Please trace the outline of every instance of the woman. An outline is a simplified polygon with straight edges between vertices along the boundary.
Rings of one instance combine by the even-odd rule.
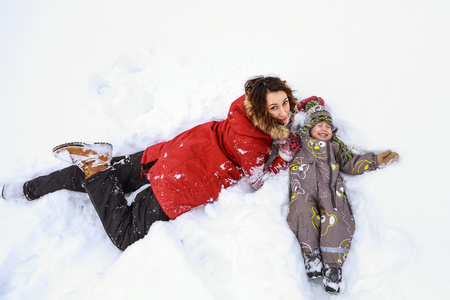
[[[232,185],[245,175],[256,190],[262,186],[266,174],[276,174],[287,165],[299,148],[299,138],[285,126],[292,120],[295,113],[303,108],[311,98],[306,99],[298,104],[286,82],[276,77],[264,77],[260,76],[247,81],[245,85],[245,94],[231,104],[227,119],[218,122],[214,121],[197,126],[182,133],[171,140],[148,147],[145,151],[136,153],[130,156],[111,158],[112,146],[104,143],[89,144],[79,143],[69,143],[54,148],[55,155],[76,165],[26,182],[23,186],[24,195],[31,201],[48,193],[63,189],[83,192],[87,192],[111,240],[118,248],[123,250],[146,235],[152,223],[159,220],[166,221],[177,217],[193,208],[217,199],[221,190]],[[151,184],[138,194],[132,204],[128,206],[125,194],[133,192],[149,183]],[[269,158],[274,140],[279,145],[278,154],[267,169],[265,165]],[[7,197],[7,186],[4,191]]]

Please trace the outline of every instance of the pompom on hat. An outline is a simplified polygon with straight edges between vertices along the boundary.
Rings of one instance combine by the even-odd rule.
[[[337,127],[333,125],[333,120],[331,115],[320,102],[316,100],[311,100],[313,101],[308,102],[306,106],[306,117],[304,123],[304,129],[309,133],[312,128],[317,124],[321,122],[325,122],[332,126],[333,135],[337,132]]]

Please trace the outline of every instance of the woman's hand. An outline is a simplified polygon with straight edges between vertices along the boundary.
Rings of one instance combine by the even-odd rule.
[[[291,133],[290,131],[288,139],[275,141],[275,144],[278,144],[279,148],[278,153],[282,159],[283,158],[286,161],[291,161],[297,152],[300,150],[301,146],[300,140],[298,136],[292,132]]]
[[[313,100],[315,100],[319,101],[322,106],[324,106],[324,100],[320,97],[314,96],[312,96],[303,100],[298,103],[297,102],[297,107],[298,111],[306,111],[306,107],[307,103]]]

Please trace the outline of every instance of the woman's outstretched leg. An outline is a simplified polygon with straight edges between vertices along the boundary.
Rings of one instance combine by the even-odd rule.
[[[102,150],[109,147],[109,144],[101,144],[69,143],[54,148],[60,154],[64,154],[63,158],[71,160],[75,165],[29,181],[24,186],[24,191],[30,200],[36,199],[46,194],[62,189],[83,192],[87,192],[100,218],[105,230],[112,241],[119,249],[123,250],[136,241],[144,237],[153,223],[160,220],[168,221],[169,217],[165,214],[158,202],[150,186],[139,193],[132,204],[128,205],[124,194],[134,192],[149,182],[145,178],[141,178],[141,161],[143,152],[139,152],[129,156],[117,157],[111,160],[110,155],[112,149],[107,149],[108,153]]]
[[[59,190],[64,189],[72,191],[85,192],[84,188],[82,187],[82,183],[85,178],[85,174],[76,166],[70,166],[70,167],[59,170],[51,173],[47,175],[38,177],[32,180],[25,182],[23,189],[25,197],[29,200],[34,200],[39,198],[45,195]]]
[[[25,197],[29,200],[34,200],[53,192],[64,189],[71,191],[86,192],[82,184],[85,179],[85,173],[78,167],[74,165],[54,172],[47,175],[41,176],[26,182],[23,186],[23,190]],[[112,158],[111,163],[117,171],[116,173],[123,187],[125,193],[130,193],[135,191],[148,182],[144,177],[144,179],[140,178],[140,173],[141,169],[140,164],[143,152],[139,152],[128,156],[121,156]]]

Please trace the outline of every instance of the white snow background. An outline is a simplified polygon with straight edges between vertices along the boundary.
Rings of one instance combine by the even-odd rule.
[[[68,166],[52,156],[51,148],[67,141],[107,141],[114,145],[114,155],[131,154],[201,123],[225,118],[231,102],[242,94],[245,81],[255,75],[277,75],[289,82],[299,100],[314,95],[322,96],[334,116],[341,139],[363,151],[395,150],[401,155],[400,163],[360,176],[346,176],[347,190],[356,218],[357,226],[351,251],[344,267],[344,291],[336,297],[324,292],[319,281],[307,281],[298,245],[286,222],[289,176],[287,170],[270,178],[261,190],[253,192],[245,180],[222,192],[217,201],[189,212],[172,221],[156,223],[145,238],[122,252],[116,249],[107,237],[87,195],[60,190],[31,203],[21,198],[0,202],[0,299],[397,299],[445,299],[449,268],[449,137],[450,3],[444,0],[323,0],[317,1],[295,0],[165,0],[104,1],[100,0],[56,1],[0,0],[0,183],[19,182]]]

